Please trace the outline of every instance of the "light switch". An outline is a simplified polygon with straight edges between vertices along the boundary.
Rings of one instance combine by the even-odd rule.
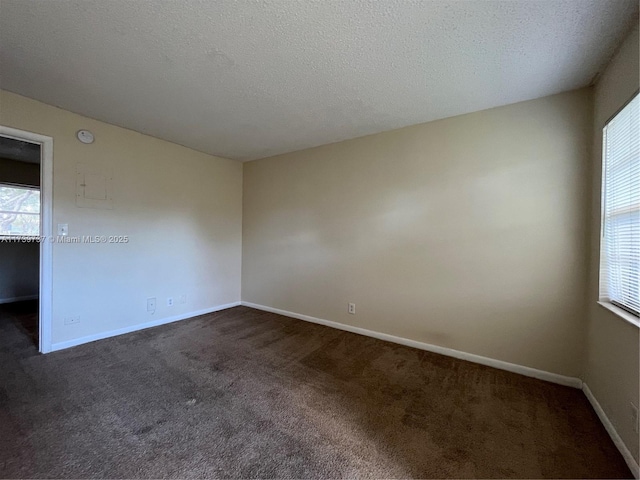
[[[58,236],[67,236],[68,234],[68,224],[58,224],[57,233]]]

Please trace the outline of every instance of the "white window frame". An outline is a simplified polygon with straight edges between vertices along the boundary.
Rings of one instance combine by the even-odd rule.
[[[606,122],[603,128],[602,155],[601,153],[602,163],[601,204],[601,220],[600,237],[601,241],[600,248],[599,279],[599,299],[598,304],[635,326],[640,327],[640,316],[629,310],[613,302],[607,295],[607,270],[605,248],[605,217],[606,175],[606,161],[607,163],[605,140],[606,142],[605,130],[612,120],[626,107],[640,95],[637,90],[632,97]]]

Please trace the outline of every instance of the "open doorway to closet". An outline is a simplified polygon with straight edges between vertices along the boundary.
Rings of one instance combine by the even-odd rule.
[[[20,341],[31,343],[33,347],[45,353],[51,350],[51,255],[53,239],[51,235],[52,187],[52,138],[0,126],[0,332],[17,335]]]
[[[41,149],[40,145],[11,138],[0,137],[0,317],[3,323],[10,322],[37,347],[39,343],[39,317],[40,213],[41,208],[40,185]]]

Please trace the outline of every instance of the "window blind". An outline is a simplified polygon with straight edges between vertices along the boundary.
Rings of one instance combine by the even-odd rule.
[[[603,129],[603,150],[604,160],[602,242],[601,261],[601,298],[610,302],[638,316],[640,312],[640,291],[639,287],[640,273],[640,96],[636,95]]]

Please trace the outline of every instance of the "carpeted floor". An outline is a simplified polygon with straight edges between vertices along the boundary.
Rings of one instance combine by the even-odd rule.
[[[38,332],[39,327],[38,320],[39,300],[30,300],[5,304],[0,304],[0,322],[10,321],[25,335],[30,338],[29,339],[37,349],[39,343]],[[0,347],[5,346],[1,342]]]
[[[0,309],[0,477],[147,478],[185,477],[264,478],[412,477],[433,478],[611,478],[630,477],[629,470],[580,391],[430,353],[242,307],[40,356],[14,314]]]

